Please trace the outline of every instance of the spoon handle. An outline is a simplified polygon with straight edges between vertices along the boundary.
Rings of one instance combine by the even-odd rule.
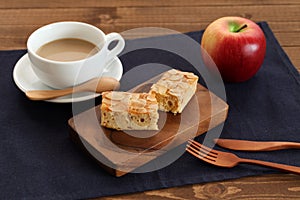
[[[28,98],[32,100],[47,100],[67,95],[74,93],[83,92],[87,91],[99,93],[106,91],[116,90],[119,86],[119,82],[115,79],[110,77],[103,77],[99,78],[96,78],[77,86],[69,88],[57,90],[38,90],[26,91],[25,93]]]
[[[26,91],[25,93],[28,98],[32,100],[46,100],[55,98],[67,95],[72,93],[73,92],[73,88],[66,88],[68,89],[58,90],[36,90]]]
[[[291,142],[271,141],[265,141],[267,142],[261,141],[252,141],[244,140],[226,139],[216,139],[215,142],[216,143],[220,146],[226,148],[234,150],[249,151],[271,151],[276,150],[289,149],[293,148],[296,149],[300,149],[300,143],[295,142]]]

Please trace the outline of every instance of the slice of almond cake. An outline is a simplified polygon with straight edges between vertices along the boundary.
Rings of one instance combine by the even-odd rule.
[[[158,130],[158,126],[157,124],[159,116],[158,111],[158,104],[155,96],[147,93],[136,93],[122,92],[113,91],[109,92],[102,92],[101,118],[101,125],[106,127],[115,129],[120,130]]]

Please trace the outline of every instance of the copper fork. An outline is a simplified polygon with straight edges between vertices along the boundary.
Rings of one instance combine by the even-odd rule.
[[[198,158],[204,161],[217,166],[226,167],[230,168],[235,166],[240,163],[247,163],[256,164],[264,166],[270,167],[281,170],[294,173],[300,175],[300,167],[292,166],[283,164],[275,163],[264,161],[249,159],[241,158],[232,153],[225,152],[214,150],[199,143],[193,140],[189,140],[188,143],[186,150],[193,155]]]

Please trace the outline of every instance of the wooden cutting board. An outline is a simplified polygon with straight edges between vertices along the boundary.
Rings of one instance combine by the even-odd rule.
[[[185,108],[181,114],[175,115],[171,113],[159,112],[159,131],[117,131],[100,126],[100,105],[79,114],[68,120],[70,128],[70,138],[102,166],[106,170],[113,175],[118,177],[130,172],[140,167],[162,155],[181,144],[185,143],[188,139],[193,138],[206,132],[226,120],[228,109],[228,105],[221,99],[208,90],[202,85],[198,84],[196,93]],[[131,90],[137,92],[148,92],[152,84],[147,82]]]

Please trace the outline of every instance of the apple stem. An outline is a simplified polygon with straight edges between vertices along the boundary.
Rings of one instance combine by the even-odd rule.
[[[243,29],[247,27],[247,24],[244,24],[244,25],[237,29],[235,32],[239,32]]]

